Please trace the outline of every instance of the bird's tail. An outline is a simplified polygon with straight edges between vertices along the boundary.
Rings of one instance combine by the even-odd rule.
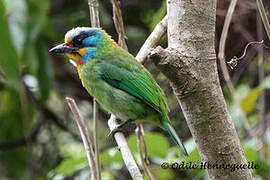
[[[165,120],[164,122],[164,120],[162,121],[161,122],[161,123],[165,129],[166,129],[174,141],[180,149],[185,156],[188,156],[188,154],[186,149],[184,145],[181,141],[174,129],[170,124],[169,122]]]

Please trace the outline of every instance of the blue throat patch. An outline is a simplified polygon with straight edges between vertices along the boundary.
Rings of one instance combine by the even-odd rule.
[[[96,57],[97,57],[98,53],[98,46],[102,45],[103,43],[104,38],[102,33],[98,30],[93,31],[95,32],[94,34],[84,39],[82,43],[83,47],[86,47],[86,51],[81,60],[77,61],[77,66],[91,60],[92,59]]]
[[[81,60],[80,60],[76,62],[77,66],[82,64],[93,59],[93,58],[97,57],[97,48],[95,47],[88,47],[87,49],[86,47],[86,51]]]

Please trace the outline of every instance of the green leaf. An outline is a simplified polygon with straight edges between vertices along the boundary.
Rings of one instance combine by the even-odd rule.
[[[244,112],[249,113],[253,111],[257,100],[259,95],[262,90],[263,89],[259,87],[255,87],[257,88],[252,89],[248,94],[246,98],[242,99],[241,103],[241,107]]]
[[[121,154],[117,148],[112,148],[108,149],[100,154],[100,162],[102,165],[105,164],[119,163],[123,163],[123,161],[121,155]]]
[[[146,133],[145,136],[145,140],[147,148],[148,154],[150,156],[166,157],[169,147],[169,143],[166,137],[159,133]]]
[[[60,146],[60,153],[61,157],[72,158],[70,157],[75,158],[80,158],[85,156],[85,149],[82,143],[80,142],[69,142],[71,143],[65,144]]]
[[[18,57],[17,52],[15,48],[11,39],[11,35],[9,29],[8,22],[8,18],[7,14],[3,1],[0,1],[0,43],[0,64],[2,67],[4,72],[7,79],[12,80],[19,80],[17,79],[18,61]]]
[[[256,174],[259,174],[264,177],[269,177],[270,162],[270,161],[258,161],[254,163],[259,165],[259,167],[260,168],[256,169]]]
[[[88,166],[88,162],[86,157],[81,157],[83,158],[68,158],[64,160],[55,168],[55,172],[56,174],[60,174],[71,175],[77,171],[82,169]]]
[[[24,131],[23,117],[21,111],[21,106],[19,93],[13,88],[6,88],[5,86],[5,90],[1,91],[0,96],[0,143],[6,142],[23,137]],[[11,148],[1,151],[0,156],[0,160],[2,167],[8,170],[10,175],[11,179],[15,179],[24,178],[23,174],[26,170],[26,155],[25,148],[21,147],[12,149]],[[30,121],[32,118],[30,112],[27,117]]]
[[[162,179],[170,180],[174,178],[174,174],[172,169],[166,169],[158,168],[154,168],[152,169],[151,170],[151,171],[156,179],[157,179],[164,180]]]
[[[201,161],[200,156],[198,150],[199,149],[195,149],[195,150],[189,153],[189,156],[185,157],[184,161],[187,163],[192,162],[197,163]]]
[[[114,180],[114,175],[112,171],[106,170],[102,170],[101,175],[101,179],[104,180]]]
[[[27,23],[27,5],[25,1],[26,0],[14,0],[10,1],[5,1],[7,12],[9,15],[9,16],[8,20],[9,24],[11,36],[12,41],[13,39],[13,43],[19,55],[21,55],[23,51],[25,42],[26,29]]]
[[[152,10],[142,14],[141,16],[142,22],[143,20],[146,24],[150,24],[149,25],[151,32],[154,28],[162,19],[166,14],[166,1],[162,1],[162,3],[160,9],[158,11],[154,11]]]
[[[147,152],[148,156],[153,157],[160,157],[165,158],[168,152],[169,148],[169,144],[167,138],[166,138],[162,135],[159,133],[145,133],[145,139],[147,150]],[[131,135],[128,139],[128,144],[132,151],[138,152],[137,147],[137,139],[136,135]]]
[[[261,88],[266,89],[270,89],[270,75],[269,75],[265,77],[263,82],[260,86]]]
[[[258,151],[255,147],[253,148],[247,146],[243,146],[243,150],[246,158],[248,162],[249,161],[256,161],[258,158]]]
[[[259,160],[258,148],[259,142],[258,140],[254,138],[244,142],[243,148],[244,154],[248,162],[249,161],[255,161]]]
[[[50,93],[51,88],[53,80],[54,71],[52,66],[51,61],[48,56],[48,51],[43,44],[39,41],[38,42],[36,46],[37,55],[39,63],[39,65],[37,75],[38,80],[40,89],[41,96],[41,100],[44,102],[47,100]]]
[[[246,97],[247,97],[249,92],[250,92],[250,89],[248,85],[246,84],[242,84],[238,86],[237,85],[236,91],[237,97],[234,98],[239,98],[237,99],[241,100]]]

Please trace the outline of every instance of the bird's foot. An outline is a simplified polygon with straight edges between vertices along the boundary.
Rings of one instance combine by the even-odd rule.
[[[108,137],[114,137],[114,134],[118,132],[123,132],[121,133],[125,134],[124,131],[123,127],[127,124],[131,122],[133,120],[130,119],[126,121],[125,121],[120,124],[115,128],[111,131],[110,132],[108,135]]]
[[[120,125],[118,126],[111,131],[110,132],[108,135],[109,138],[113,138],[115,134],[115,133],[120,132],[124,134],[125,134],[124,130]]]

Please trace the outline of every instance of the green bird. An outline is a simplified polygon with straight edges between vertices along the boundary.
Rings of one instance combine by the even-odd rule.
[[[168,116],[168,108],[165,95],[148,70],[142,65],[128,52],[116,44],[114,40],[103,30],[99,28],[77,27],[67,32],[65,36],[65,40],[63,44],[58,45],[49,51],[53,53],[64,53],[76,64],[79,76],[83,85],[90,94],[100,103],[103,108],[123,121],[123,123],[118,126],[118,129],[128,122],[141,121],[145,121],[153,123],[166,130],[183,153],[185,155],[189,155],[188,154],[183,144],[170,123],[170,120]]]

